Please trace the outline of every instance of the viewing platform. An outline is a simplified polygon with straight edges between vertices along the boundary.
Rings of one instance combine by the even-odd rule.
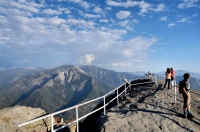
[[[191,131],[196,131],[200,130],[200,92],[191,91],[192,105],[191,110],[195,118],[188,119],[182,118],[183,110],[182,111],[183,102],[182,95],[178,93],[178,90],[168,90],[163,88],[164,81],[155,79],[140,83],[137,80],[123,84],[106,95],[98,98],[94,99],[95,100],[103,99],[101,104],[97,107],[91,112],[83,116],[79,116],[78,111],[78,107],[84,105],[93,101],[93,100],[72,107],[50,114],[34,119],[18,125],[20,127],[27,127],[33,122],[41,120],[49,120],[46,127],[48,132],[53,131],[65,132],[69,131],[74,132],[101,132],[120,131],[129,132],[133,131],[137,132],[142,131],[160,131],[164,132]],[[54,116],[64,112],[73,109],[76,111],[76,119],[62,126],[55,127],[55,122],[52,120]]]

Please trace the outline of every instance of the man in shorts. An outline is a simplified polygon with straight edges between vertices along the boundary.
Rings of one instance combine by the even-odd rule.
[[[184,118],[193,118],[194,117],[191,112],[190,109],[190,85],[189,81],[190,75],[189,73],[186,73],[182,76],[184,77],[183,82],[183,95],[182,93],[184,101],[183,107],[184,113]]]

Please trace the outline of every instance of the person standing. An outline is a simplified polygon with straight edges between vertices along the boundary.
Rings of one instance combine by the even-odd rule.
[[[183,113],[184,118],[188,118],[189,117],[193,118],[194,117],[191,112],[190,109],[191,105],[190,107],[190,97],[191,99],[190,94],[190,83],[189,81],[190,75],[189,73],[185,73],[183,76],[184,78],[182,82],[183,82],[182,85],[183,93],[182,95],[184,100],[183,107],[184,115]]]
[[[173,90],[174,89],[175,81],[175,72],[173,68],[170,68],[171,72],[171,83],[170,81],[171,85],[171,89]]]
[[[165,89],[167,82],[168,84],[168,91],[170,88],[170,84],[171,76],[171,72],[169,68],[168,67],[166,72],[165,73],[166,78],[165,76],[165,82],[164,87]]]
[[[146,79],[149,79],[151,78],[151,72],[149,70],[148,73],[144,75],[148,78]]]

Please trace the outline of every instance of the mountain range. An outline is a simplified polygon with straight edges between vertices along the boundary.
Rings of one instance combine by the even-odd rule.
[[[49,113],[62,109],[70,107],[75,105],[101,96],[105,94],[124,83],[124,79],[134,80],[138,78],[145,77],[131,74],[133,73],[123,72],[117,72],[93,66],[84,66],[78,67],[71,65],[64,65],[59,67],[50,69],[35,69],[35,72],[31,70],[23,69],[19,69],[11,71],[1,71],[0,74],[1,75],[0,82],[5,81],[4,86],[0,88],[0,109],[17,105],[29,106],[33,108],[41,108]],[[200,83],[199,79],[191,77],[191,87],[196,90],[200,92]],[[92,110],[86,106],[82,108],[81,112]],[[182,76],[176,76],[177,81],[182,80]],[[95,104],[91,104],[91,106],[95,106]],[[20,74],[21,71],[24,74]],[[3,77],[8,79],[2,79]]]
[[[22,78],[30,75],[34,73],[40,72],[44,70],[43,68],[33,67],[29,67],[25,68],[20,68],[4,69],[0,69],[0,88],[4,86],[6,86]]]
[[[31,75],[24,78],[20,79],[9,85],[0,89],[0,108],[3,108],[17,105],[21,105],[30,106],[34,108],[39,107],[43,109],[47,112],[53,112],[60,109],[72,106],[81,102],[98,97],[113,89],[113,87],[107,85],[99,82],[94,79],[90,76],[87,75],[84,71],[77,67],[70,65],[63,65],[63,66],[56,68],[46,70]]]
[[[33,74],[31,73],[25,77],[17,80],[9,85],[5,86],[0,89],[0,109],[17,105],[29,106],[33,108],[41,108],[49,113],[54,112],[58,110],[70,107],[82,102],[84,102],[101,96],[107,93],[115,88],[120,85],[124,83],[123,78],[138,78],[138,76],[133,75],[129,73],[118,73],[114,71],[104,69],[92,66],[88,66],[78,67],[71,65],[64,65],[56,68],[48,69]],[[81,112],[90,111],[92,109],[85,107],[81,108]],[[89,104],[94,107],[97,104]]]
[[[124,78],[131,80],[137,79],[139,78],[143,78],[143,76],[134,75],[128,72],[117,72],[112,70],[108,70],[106,69],[93,66],[92,66],[86,65],[88,66],[81,66],[80,68],[84,71],[89,75],[97,80],[101,82],[103,82],[110,85],[117,87],[124,83],[124,80],[122,79],[126,79]]]

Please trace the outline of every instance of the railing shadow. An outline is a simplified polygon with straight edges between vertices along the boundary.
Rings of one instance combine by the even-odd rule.
[[[95,129],[95,122],[102,114],[104,110],[103,108],[98,111],[88,116],[84,121],[79,124],[79,131],[84,131],[91,132],[89,131],[93,132]],[[150,82],[153,80],[149,79],[137,79],[139,80],[135,80],[131,82],[131,85],[135,85],[130,88],[132,89],[127,90],[127,93],[131,93],[135,86],[136,87],[151,87],[156,83]],[[111,108],[115,105],[117,104],[117,97],[115,100],[114,98],[117,96],[117,91],[115,91],[115,93],[105,98],[107,99],[105,99],[106,105],[110,100],[114,99],[112,102],[111,102],[106,106],[106,110],[110,109]],[[104,101],[103,101],[97,105],[93,110],[93,111],[99,108],[104,106]],[[124,90],[124,85],[122,86],[118,89],[118,94],[122,93]],[[120,99],[125,98],[123,93]],[[150,83],[142,84],[138,84],[141,83],[146,83],[144,82],[148,82]],[[126,87],[127,87],[130,85],[126,83]],[[159,88],[160,89],[161,85]]]

